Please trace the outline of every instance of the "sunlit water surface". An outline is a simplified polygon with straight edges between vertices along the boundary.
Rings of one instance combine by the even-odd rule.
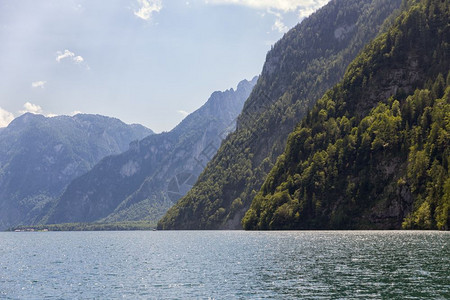
[[[224,299],[247,298],[288,299],[298,298],[307,299],[450,299],[450,232],[373,232],[369,231],[299,232],[188,231],[174,232],[144,232],[66,232],[0,233],[0,299],[187,299],[198,298]]]

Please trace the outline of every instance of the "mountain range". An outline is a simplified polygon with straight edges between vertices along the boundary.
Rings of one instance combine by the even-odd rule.
[[[169,132],[149,136],[132,144],[129,150],[117,155],[109,156],[103,159],[88,172],[73,180],[45,217],[40,222],[49,224],[56,223],[79,222],[110,222],[143,220],[156,222],[167,210],[171,206],[190,189],[201,172],[220,146],[222,139],[235,129],[236,119],[257,80],[257,76],[250,81],[244,80],[239,83],[236,90],[232,89],[222,92],[214,92],[203,106],[188,116],[177,126]]]
[[[450,2],[439,0],[411,1],[332,1],[285,35],[268,55],[261,76],[238,121],[238,128],[224,143],[196,184],[158,223],[159,229],[207,229],[242,228],[249,230],[300,229],[448,229],[450,222],[450,179],[449,175],[450,113]],[[356,56],[348,61],[333,51],[340,46]],[[302,77],[306,64],[318,64],[317,73],[308,73]],[[308,42],[313,50],[296,41],[308,36],[314,36]],[[283,124],[293,122],[291,133],[284,135]],[[332,69],[337,76],[345,71],[342,79],[327,77]],[[334,86],[326,92],[322,93],[329,85]]]
[[[89,170],[105,156],[120,153],[129,148],[129,143],[154,133],[150,130],[140,125],[128,125],[117,119],[96,115],[79,114],[72,117],[66,116],[61,116],[49,118],[39,115],[28,113],[13,120],[9,126],[0,130],[0,228],[4,229],[19,224],[31,224],[37,221],[48,208],[51,202],[61,194],[64,189],[73,179]]]
[[[88,222],[105,223],[143,221],[157,225],[159,229],[233,229],[260,230],[335,229],[450,229],[450,1],[443,0],[333,0],[286,33],[269,51],[260,76],[240,82],[236,89],[213,93],[206,103],[169,132],[154,134],[148,129],[99,116],[79,115],[72,117],[47,118],[28,114],[17,119],[0,131],[0,227],[22,224],[46,224]]]
[[[401,0],[341,0],[330,2],[289,31],[283,38],[276,43],[267,55],[260,78],[238,119],[237,130],[225,140],[217,154],[189,193],[174,205],[159,223],[160,229],[242,229],[241,220],[279,156],[283,153],[289,135],[298,123],[319,98],[342,78],[347,67],[369,41],[386,28],[398,12]]]
[[[450,5],[448,1],[426,0],[409,3],[389,29],[370,42],[350,65],[343,79],[320,99],[289,137],[285,150],[270,173],[243,220],[244,229],[435,229],[448,230],[450,223],[450,178],[449,174],[450,146]]]

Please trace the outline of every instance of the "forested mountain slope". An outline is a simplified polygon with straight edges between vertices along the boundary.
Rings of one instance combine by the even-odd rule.
[[[238,85],[236,90],[232,89],[222,92],[214,92],[206,103],[200,108],[188,116],[177,126],[172,131],[153,135],[132,144],[129,150],[121,154],[107,157],[100,162],[90,171],[72,181],[50,212],[40,223],[94,222],[98,221],[107,222],[144,220],[156,222],[178,198],[185,194],[190,187],[194,184],[197,177],[218,149],[221,141],[227,134],[235,129],[236,119],[257,80],[256,76],[252,81],[243,80]]]
[[[245,229],[396,229],[400,228],[433,229],[449,229],[450,179],[449,175],[450,151],[450,2],[445,0],[425,0],[421,1],[410,1],[411,7],[402,12],[392,27],[369,44],[365,49],[350,65],[342,81],[323,96],[290,136],[285,151],[279,158],[245,216],[243,223]]]
[[[72,117],[62,116],[47,118],[41,115],[25,114],[15,119],[7,128],[0,130],[0,230],[19,224],[33,223],[45,209],[49,202],[59,196],[72,179],[86,172],[105,156],[122,152],[127,150],[131,141],[144,138],[154,132],[140,125],[128,125],[117,119],[96,115],[79,114]]]
[[[241,227],[241,219],[276,161],[277,157],[283,152],[288,136],[308,110],[324,93],[341,79],[348,65],[366,44],[378,34],[383,23],[400,5],[400,0],[341,0],[332,1],[288,32],[281,40],[277,42],[267,56],[262,73],[238,120],[238,129],[226,139],[215,156],[190,192],[173,206],[159,223],[159,229],[235,229]]]

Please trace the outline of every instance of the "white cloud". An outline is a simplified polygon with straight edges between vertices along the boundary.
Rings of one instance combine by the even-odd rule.
[[[300,20],[308,16],[331,0],[205,0],[205,3],[209,4],[224,5],[237,5],[244,6],[259,10],[258,14],[263,18],[267,13],[276,16],[275,22],[272,27],[272,31],[277,31],[281,33],[286,33],[289,29],[283,22],[283,14],[290,12],[298,12],[298,16]]]
[[[24,110],[20,111],[21,114],[28,113],[38,114],[42,114],[43,112],[42,107],[36,104],[33,104],[29,102],[26,102],[23,106]]]
[[[268,13],[275,16],[280,19],[282,18],[282,14],[279,12],[269,8],[268,10],[267,8],[267,13]]]
[[[20,111],[19,112],[20,115],[27,113],[38,114],[43,115],[46,117],[55,117],[59,115],[53,113],[47,112],[44,111],[40,105],[34,104],[30,102],[26,102],[23,106],[24,109]]]
[[[78,114],[82,114],[82,112],[77,110],[78,111],[74,111],[69,114],[69,116],[74,116]]]
[[[74,53],[66,49],[66,50],[63,51],[65,52],[58,51],[57,54],[56,61],[59,62],[64,59],[67,58],[72,58],[76,55]]]
[[[177,112],[179,113],[184,117],[188,116],[189,114],[189,113],[183,110],[178,110]]]
[[[73,60],[75,63],[79,63],[78,64],[83,62],[84,61],[83,57],[79,56],[77,56],[73,58]]]
[[[289,28],[283,23],[281,19],[276,19],[276,20],[273,26],[272,25],[272,30],[276,30],[280,32],[280,33],[284,33],[288,31]]]
[[[267,9],[267,13],[274,15],[276,18],[274,25],[272,26],[272,30],[275,31],[279,31],[277,32],[283,33],[287,32],[289,29],[283,22],[283,17],[281,13],[273,10],[271,9]]]
[[[49,112],[44,111],[44,110],[40,105],[31,103],[32,102],[26,102],[23,106],[23,110],[18,111],[19,115],[21,115],[26,113],[39,114],[49,118],[56,117],[60,115],[61,114],[56,114]],[[0,128],[6,126],[14,119],[14,115],[8,111],[4,110],[0,107]],[[81,111],[74,111],[67,115],[72,116],[82,113]]]
[[[296,8],[303,7],[305,8],[310,7],[314,7],[316,9],[326,4],[329,0],[205,0],[206,3],[217,4],[229,4],[245,6],[257,9],[273,9],[280,10],[285,12],[298,10]]]
[[[298,13],[299,19],[302,19],[309,16],[310,15],[314,12],[319,8],[328,2],[329,1],[323,1],[319,3],[318,4],[317,6],[313,6],[307,7],[305,6],[300,8],[299,11],[299,15]]]
[[[57,55],[56,60],[58,63],[62,60],[65,59],[70,59],[73,63],[85,66],[87,70],[90,70],[90,68],[88,64],[87,64],[82,56],[78,55],[71,51],[66,49],[64,52],[60,51],[57,51]]]
[[[162,1],[160,0],[137,0],[137,3],[138,1],[140,7],[139,10],[134,12],[135,15],[140,18],[144,20],[149,20],[154,12],[159,12],[162,8]]]
[[[46,83],[46,81],[35,81],[37,82],[32,82],[31,86],[34,88],[39,88],[37,87],[44,88],[44,86]]]
[[[14,115],[11,113],[5,110],[0,107],[0,128],[8,126],[9,123],[14,119]]]

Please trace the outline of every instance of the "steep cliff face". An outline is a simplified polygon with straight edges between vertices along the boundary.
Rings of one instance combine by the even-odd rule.
[[[238,121],[237,130],[226,139],[215,157],[199,178],[193,189],[172,208],[159,223],[160,229],[208,229],[241,228],[240,221],[276,160],[284,149],[288,135],[318,98],[341,79],[347,66],[364,46],[368,42],[376,36],[385,20],[400,6],[400,1],[371,0],[353,1],[332,1],[317,12],[289,31],[273,48],[268,54],[258,83],[246,103]]]
[[[450,185],[449,168],[450,118],[450,67],[450,5],[448,1],[428,0],[418,2],[410,1],[408,6],[389,29],[374,40],[350,65],[342,81],[320,100],[289,137],[285,152],[281,155],[243,219],[244,229],[396,229],[400,228],[449,229]]]
[[[43,221],[49,223],[77,222],[146,220],[155,221],[163,215],[167,209],[193,185],[197,177],[220,146],[221,140],[235,128],[236,118],[257,80],[256,76],[252,81],[242,81],[236,89],[213,93],[205,105],[184,119],[179,125],[169,132],[153,135],[132,144],[129,150],[119,155],[107,157],[100,162],[89,172],[73,181],[68,187],[48,216]]]
[[[48,203],[58,197],[71,180],[87,171],[105,156],[122,152],[127,149],[131,141],[142,138],[154,132],[140,125],[127,125],[117,119],[94,115],[86,115],[80,114],[73,117],[63,116],[48,118],[41,115],[26,114],[17,118],[7,127],[0,132],[0,229],[19,224],[33,223],[43,211]]]

